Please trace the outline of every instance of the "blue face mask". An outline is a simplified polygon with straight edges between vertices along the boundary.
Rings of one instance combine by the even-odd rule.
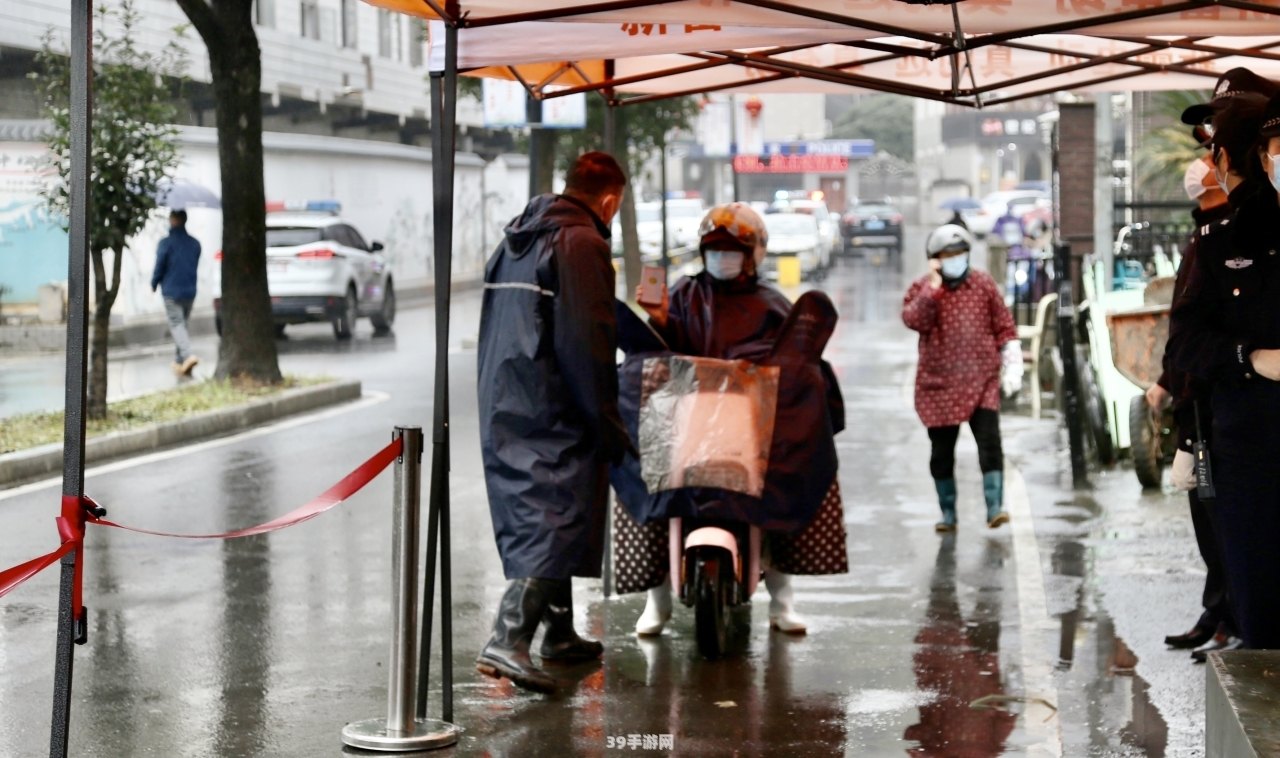
[[[1280,159],[1280,155],[1269,155],[1271,166],[1271,170],[1268,174],[1269,179],[1271,184],[1279,194],[1280,192],[1280,165],[1277,164]]]
[[[724,281],[735,279],[742,273],[745,254],[739,251],[722,251],[709,249],[704,251],[705,269],[713,278]]]
[[[968,269],[969,263],[969,255],[967,253],[940,259],[940,273],[946,279],[954,280],[962,277]]]

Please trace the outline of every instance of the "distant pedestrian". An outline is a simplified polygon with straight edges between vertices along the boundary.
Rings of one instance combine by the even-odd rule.
[[[1023,367],[1021,349],[1012,317],[994,280],[985,273],[971,269],[968,259],[973,240],[968,231],[949,223],[933,230],[926,243],[931,271],[912,284],[904,297],[903,320],[908,327],[919,333],[919,361],[915,386],[915,406],[932,442],[930,466],[943,518],[934,527],[941,533],[955,530],[957,490],[954,472],[954,451],[961,423],[968,423],[977,441],[989,527],[995,528],[1009,520],[1003,508],[1003,457],[999,421],[1000,392],[1012,395],[1021,385]]]
[[[197,270],[201,249],[200,243],[186,231],[187,213],[183,210],[172,210],[169,216],[170,234],[159,243],[151,285],[153,292],[159,287],[163,296],[169,328],[176,350],[173,368],[175,375],[190,376],[199,359],[192,352],[188,327],[188,321],[197,290]]]
[[[623,171],[610,155],[591,151],[578,158],[568,173],[564,194],[536,196],[505,230],[505,237],[487,263],[479,340],[478,380],[481,447],[493,526],[508,586],[500,604],[491,637],[476,662],[479,672],[540,692],[554,691],[555,681],[530,661],[530,643],[540,624],[546,625],[540,652],[543,663],[595,660],[604,652],[601,643],[579,637],[573,626],[571,578],[601,576],[610,463],[620,461],[631,445],[617,408],[615,280],[608,237],[627,182]]]

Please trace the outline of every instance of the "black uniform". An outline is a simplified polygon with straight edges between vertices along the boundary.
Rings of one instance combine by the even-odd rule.
[[[1280,448],[1280,384],[1258,376],[1248,358],[1252,350],[1280,348],[1280,225],[1275,224],[1280,212],[1274,192],[1266,184],[1246,183],[1231,193],[1232,217],[1202,227],[1196,266],[1189,274],[1186,289],[1172,307],[1169,349],[1174,368],[1190,373],[1209,388],[1214,416],[1211,454],[1218,497],[1211,508],[1223,555],[1235,621],[1248,648],[1280,648],[1280,594],[1274,587],[1280,572]]]
[[[1227,582],[1218,539],[1208,507],[1194,489],[1188,492],[1191,517],[1198,548],[1207,570],[1202,595],[1203,612],[1195,627],[1215,631],[1222,625],[1231,636],[1236,634],[1229,604]],[[1212,422],[1211,397],[1208,385],[1173,367],[1170,351],[1165,351],[1163,363],[1163,373],[1157,383],[1171,394],[1178,449],[1191,453],[1193,441],[1200,434],[1208,442],[1211,438]],[[1232,213],[1229,203],[1206,210],[1194,209],[1192,214],[1197,226],[1183,252],[1174,287],[1174,299],[1181,298],[1197,265],[1200,230],[1230,217]]]

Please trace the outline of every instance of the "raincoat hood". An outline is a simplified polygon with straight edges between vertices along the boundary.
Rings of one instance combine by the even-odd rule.
[[[543,234],[556,232],[569,227],[579,226],[594,227],[607,241],[610,237],[610,229],[583,203],[575,198],[563,195],[545,194],[532,199],[522,213],[508,224],[504,230],[506,237],[508,254],[514,258],[521,258],[533,249],[538,238]]]

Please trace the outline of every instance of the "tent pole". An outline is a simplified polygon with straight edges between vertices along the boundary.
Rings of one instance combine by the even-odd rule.
[[[613,156],[622,164],[625,159],[619,153],[617,142],[617,111],[614,102],[614,88],[608,88],[600,92],[604,99],[605,104],[603,130],[604,151]],[[614,526],[612,514],[614,498],[611,496],[606,506],[605,523],[605,537],[602,574],[602,588],[605,599],[611,597],[614,584],[613,567],[612,535]],[[604,62],[605,79],[610,82],[615,78],[616,70],[615,62],[610,59]]]
[[[444,401],[437,432],[444,450],[444,471],[441,476],[441,552],[442,717],[447,723],[453,719],[453,684],[450,507],[448,473],[451,468],[451,452],[449,430],[448,342],[450,333],[450,319],[456,147],[457,65],[457,26],[448,26],[446,34],[446,68],[444,85],[442,131],[443,158],[446,165],[444,203],[447,234],[442,256],[437,257],[437,265],[442,267],[441,290],[437,289],[437,342],[438,368],[437,387],[441,387]]]
[[[66,344],[63,480],[62,495],[79,503],[84,486],[86,358],[88,308],[89,199],[92,111],[92,49],[93,0],[71,0],[71,85],[70,108],[71,140],[70,213],[67,337]],[[85,611],[77,606],[77,571],[83,556],[83,544],[62,558],[57,625],[54,691],[50,744],[50,757],[63,758],[67,755],[73,679],[74,644],[83,643],[87,632]],[[82,534],[85,522],[82,511],[76,509],[73,526]]]
[[[431,73],[434,272],[436,336],[434,410],[431,472],[429,497],[426,577],[423,588],[423,617],[416,713],[418,719],[426,719],[430,677],[430,655],[437,561],[439,554],[441,632],[442,718],[446,723],[452,719],[453,701],[451,574],[449,522],[450,493],[449,488],[450,453],[449,366],[448,357],[450,325],[454,163],[457,72],[457,29],[446,25],[446,71]]]

